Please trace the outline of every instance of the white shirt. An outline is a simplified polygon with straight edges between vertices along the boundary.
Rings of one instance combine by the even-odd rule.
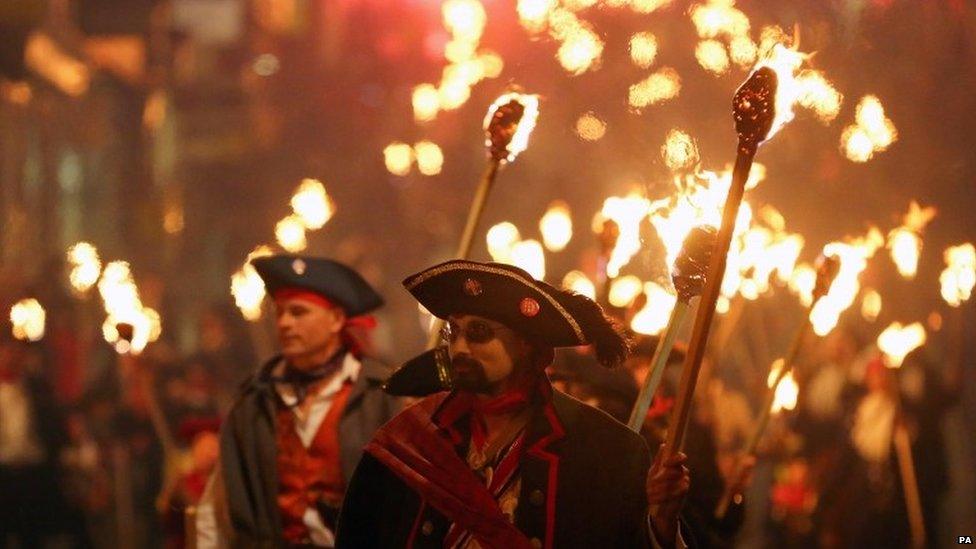
[[[362,363],[351,354],[347,353],[339,370],[331,380],[314,393],[310,393],[304,398],[312,404],[304,411],[297,405],[297,394],[289,383],[274,383],[274,389],[285,404],[289,406],[295,416],[294,427],[302,443],[306,448],[310,446],[330,409],[338,393],[347,381],[355,383],[360,373]],[[227,536],[219,531],[214,504],[213,484],[220,472],[216,470],[207,488],[196,508],[196,545],[198,549],[224,547],[228,546]],[[308,508],[303,517],[303,522],[308,529],[312,543],[326,547],[332,547],[335,543],[335,533],[323,523],[317,511],[313,508]],[[272,371],[272,375],[277,377],[283,374],[286,364],[282,360]]]
[[[34,431],[34,419],[32,415],[31,401],[23,382],[19,380],[14,382],[0,381],[0,430],[0,463],[13,466],[24,465],[31,465],[39,463],[44,459],[44,452]]]

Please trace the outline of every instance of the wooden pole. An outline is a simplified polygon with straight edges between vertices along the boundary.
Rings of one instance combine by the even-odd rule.
[[[627,426],[633,431],[639,434],[644,422],[653,397],[663,377],[668,359],[674,346],[675,340],[689,308],[689,302],[678,300],[673,308],[667,325],[653,355],[650,369],[634,405]]]
[[[501,161],[493,158],[489,162],[482,176],[475,194],[455,257],[459,259],[467,259],[470,253],[477,227],[482,216],[487,199],[496,177]],[[437,317],[431,327],[427,344],[427,349],[432,349],[439,343],[440,333],[446,321]]]
[[[723,211],[722,223],[717,235],[704,287],[699,303],[688,352],[685,359],[675,407],[670,419],[664,452],[667,459],[680,451],[689,419],[696,383],[707,343],[709,332],[726,267],[727,256],[744,190],[756,151],[754,147],[740,146],[733,172],[732,181]]]

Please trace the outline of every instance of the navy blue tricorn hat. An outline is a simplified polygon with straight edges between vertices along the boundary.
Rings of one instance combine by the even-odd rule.
[[[329,259],[308,256],[288,255],[274,255],[255,259],[250,262],[264,281],[268,294],[272,296],[280,290],[304,290],[323,296],[329,301],[341,307],[349,318],[366,314],[382,306],[384,302],[383,298],[355,271],[347,266]]]
[[[405,278],[403,285],[426,309],[439,318],[460,314],[476,315],[496,321],[510,328],[530,341],[552,347],[566,347],[592,344],[599,363],[609,367],[617,366],[625,359],[629,350],[628,342],[618,324],[605,315],[601,307],[588,297],[556,288],[544,282],[535,279],[524,270],[510,265],[462,260],[451,260]]]

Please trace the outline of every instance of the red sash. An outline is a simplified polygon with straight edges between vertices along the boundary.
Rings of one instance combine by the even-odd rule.
[[[456,448],[433,419],[432,414],[445,397],[439,395],[425,400],[405,410],[381,428],[365,450],[385,465],[424,500],[442,513],[459,528],[470,533],[482,546],[527,549],[531,547],[527,537],[514,526],[501,511],[495,498],[483,482],[457,453]],[[450,399],[458,395],[445,395]]]

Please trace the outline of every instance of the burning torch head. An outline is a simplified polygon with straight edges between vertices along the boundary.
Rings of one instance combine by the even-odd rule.
[[[499,106],[491,115],[486,131],[490,154],[493,160],[501,163],[509,159],[509,146],[519,126],[525,111],[525,106],[515,98]]]
[[[840,269],[840,259],[834,255],[823,255],[818,258],[816,266],[816,281],[813,296],[814,302],[827,294]]]
[[[492,160],[496,165],[506,162],[512,162],[527,146],[529,138],[535,126],[539,111],[539,96],[513,91],[500,96],[490,107],[482,124],[487,136],[486,143]]]
[[[733,115],[740,145],[754,153],[759,144],[768,137],[775,117],[775,101],[778,81],[776,73],[770,67],[761,67],[752,73],[748,79],[737,90],[733,98]]]
[[[133,324],[124,322],[120,322],[116,324],[116,329],[119,335],[119,339],[131,343],[134,336],[134,328]]]
[[[713,248],[714,248],[717,231],[714,227],[706,225],[695,226],[688,234],[672,269],[672,280],[678,295],[678,299],[687,303],[692,297],[700,295],[704,286]]]

